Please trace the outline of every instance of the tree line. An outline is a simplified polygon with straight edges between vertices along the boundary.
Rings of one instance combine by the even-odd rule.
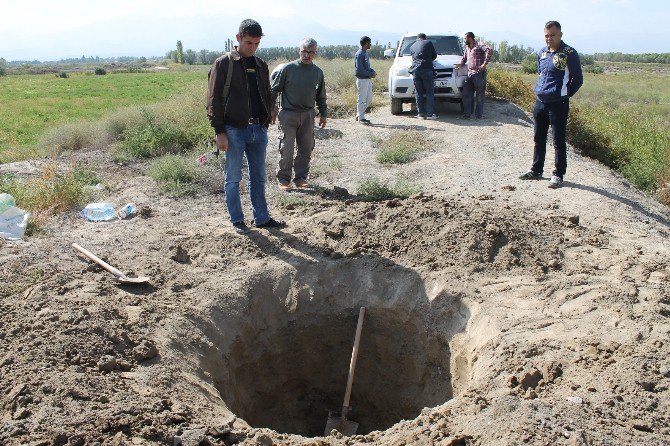
[[[655,53],[633,54],[626,54],[618,52],[610,52],[608,53],[595,53],[593,56],[596,61],[617,62],[643,63],[647,63],[670,64],[670,53]]]

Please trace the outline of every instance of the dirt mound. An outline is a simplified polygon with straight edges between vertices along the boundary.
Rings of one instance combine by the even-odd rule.
[[[109,186],[104,199],[117,203],[136,202],[143,216],[97,224],[63,214],[36,237],[0,244],[0,444],[148,444],[349,445],[666,444],[670,441],[669,278],[668,210],[633,190],[601,166],[571,153],[566,187],[554,192],[540,182],[525,183],[515,180],[533,134],[526,119],[510,105],[490,103],[489,117],[478,124],[458,122],[448,109],[440,121],[427,123],[406,118],[372,114],[373,126],[359,126],[352,120],[332,120],[336,138],[318,139],[313,178],[323,192],[283,194],[269,186],[271,209],[290,223],[285,230],[255,230],[246,238],[230,230],[215,174],[200,195],[176,200],[163,196],[139,163],[130,168],[115,165],[101,152],[81,153],[79,161],[93,163]],[[372,140],[394,131],[393,120],[400,126],[426,132],[435,146],[410,165],[376,168]],[[341,406],[359,307],[367,308],[349,416],[360,424],[357,435],[347,438],[336,432],[322,436],[328,412]],[[373,175],[383,182],[399,176],[416,179],[423,192],[409,198],[374,202],[355,194],[358,182]],[[79,243],[118,268],[152,277],[150,285],[124,285],[74,252],[70,243]]]

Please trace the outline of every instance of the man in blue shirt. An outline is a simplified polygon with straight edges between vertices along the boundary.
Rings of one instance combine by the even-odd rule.
[[[556,21],[548,21],[544,29],[546,46],[537,54],[538,60],[538,81],[535,87],[536,101],[533,112],[535,121],[534,130],[534,154],[532,167],[529,171],[520,176],[521,180],[541,179],[545,160],[548,129],[551,124],[555,154],[555,168],[549,183],[549,188],[558,188],[562,185],[567,165],[566,133],[569,110],[569,98],[575,94],[583,84],[583,79],[580,60],[577,51],[565,44],[562,40],[561,24]]]
[[[365,116],[366,109],[372,101],[372,78],[376,77],[376,71],[370,67],[369,56],[367,52],[371,46],[371,39],[367,36],[363,36],[360,40],[361,48],[356,52],[355,59],[355,75],[357,79],[356,84],[358,93],[357,102],[357,107],[356,120],[363,124],[370,124],[370,122]]]
[[[416,40],[410,48],[410,53],[412,57],[412,64],[409,70],[413,75],[416,102],[418,113],[418,117],[424,119],[438,119],[434,112],[434,71],[433,62],[437,57],[437,53],[433,44],[424,33],[419,33]]]

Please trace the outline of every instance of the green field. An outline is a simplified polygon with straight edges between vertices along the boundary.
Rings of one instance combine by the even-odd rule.
[[[34,75],[13,75],[0,77],[0,101],[3,105],[0,109],[0,153],[12,147],[20,147],[34,144],[44,130],[59,124],[84,120],[92,120],[100,118],[110,111],[125,106],[150,104],[164,99],[176,93],[184,91],[194,83],[201,83],[205,86],[208,67],[203,66],[184,71],[169,70],[138,73],[111,73],[100,77],[89,73],[69,73],[69,78],[59,78],[52,74]]]

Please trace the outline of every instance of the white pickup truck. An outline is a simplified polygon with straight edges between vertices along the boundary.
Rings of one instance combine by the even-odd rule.
[[[435,71],[435,101],[459,102],[462,110],[462,91],[463,83],[467,75],[467,64],[456,70],[454,68],[454,64],[459,63],[463,54],[461,38],[455,34],[449,34],[439,35],[428,35],[427,39],[432,41],[438,54],[437,58],[433,63]],[[417,38],[417,34],[408,33],[402,36],[398,47],[395,51],[395,57],[394,62],[389,71],[388,80],[388,89],[391,100],[391,112],[395,115],[402,113],[402,103],[414,102],[414,87],[412,75],[407,71],[412,63],[410,48]],[[385,51],[385,56],[393,57],[394,49]]]

